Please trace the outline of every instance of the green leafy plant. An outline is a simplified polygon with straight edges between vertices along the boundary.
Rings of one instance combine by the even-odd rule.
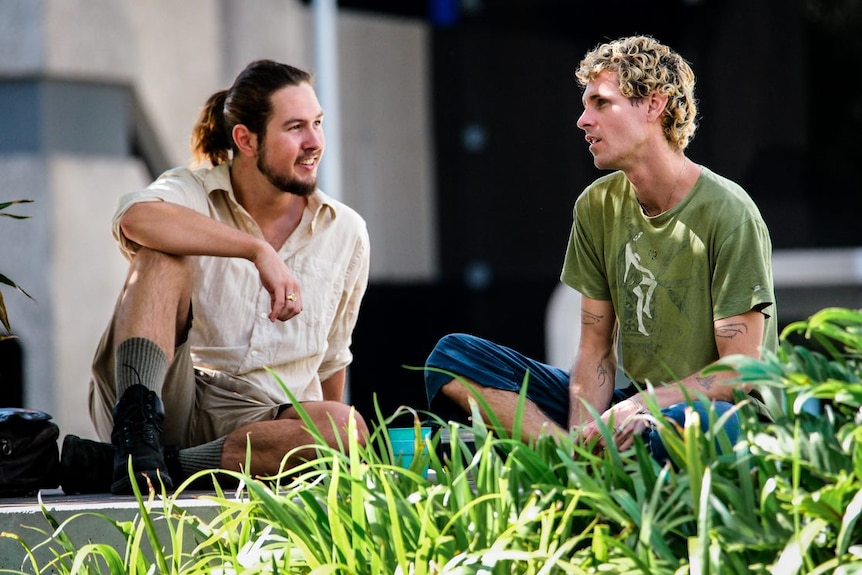
[[[80,573],[151,572],[186,574],[211,573],[489,574],[630,573],[667,575],[748,574],[846,574],[862,572],[862,372],[862,313],[829,309],[785,329],[780,349],[760,360],[742,357],[729,358],[714,369],[736,369],[742,380],[774,392],[773,421],[766,423],[744,399],[736,406],[742,429],[741,440],[730,449],[719,417],[707,410],[708,425],[702,427],[698,412],[690,409],[682,429],[659,423],[659,431],[672,460],[662,466],[650,456],[642,440],[623,453],[612,445],[600,452],[572,437],[541,437],[532,445],[483,425],[481,415],[487,408],[477,401],[470,426],[404,408],[387,417],[377,409],[369,436],[364,442],[351,426],[345,445],[327,447],[309,419],[302,414],[317,443],[317,457],[267,478],[231,472],[241,485],[232,495],[217,488],[208,498],[218,509],[209,521],[181,508],[185,482],[174,495],[137,494],[141,518],[115,524],[128,543],[123,551],[91,541],[77,549],[67,536],[76,519],[52,523],[42,542],[31,547],[20,534],[12,535],[28,552],[30,572]],[[410,464],[404,468],[394,453],[385,427],[412,414],[415,429],[430,424],[436,429]],[[41,567],[35,553],[47,551],[54,558]]]
[[[0,331],[0,340],[6,339],[12,337],[11,326],[8,316],[2,292],[0,289],[0,327],[2,327],[2,331]],[[26,203],[31,203],[33,200],[16,200],[11,202],[0,203],[0,217],[5,217],[18,220],[30,218],[26,216],[2,212],[11,206]],[[19,291],[28,297],[32,297],[19,286],[5,275],[0,272],[0,284],[9,286]]]
[[[749,439],[751,453],[756,463],[764,519],[769,518],[771,531],[789,536],[777,562],[781,573],[859,573],[862,568],[862,447],[862,311],[842,308],[825,308],[806,320],[789,324],[781,334],[781,345],[775,353],[767,353],[762,360],[740,357],[728,358],[723,367],[737,370],[742,381],[778,392],[771,395],[783,397],[783,408],[775,422],[751,433]]]

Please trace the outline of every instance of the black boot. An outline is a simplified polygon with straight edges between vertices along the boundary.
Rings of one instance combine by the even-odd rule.
[[[166,490],[173,490],[173,483],[165,463],[161,440],[164,416],[161,402],[156,393],[139,384],[128,388],[113,409],[114,426],[111,438],[116,451],[114,462],[111,492],[115,494],[129,494],[133,493],[128,470],[128,460],[131,455],[134,477],[142,493],[148,492],[148,481],[158,491],[163,483]]]
[[[66,435],[63,442],[60,461],[60,486],[67,495],[80,494],[111,493],[114,460],[117,449],[111,444],[85,439],[72,435]]]

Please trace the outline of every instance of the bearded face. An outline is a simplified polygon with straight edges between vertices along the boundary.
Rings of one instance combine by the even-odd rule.
[[[314,192],[317,187],[317,177],[316,170],[310,177],[302,178],[293,170],[287,172],[279,167],[279,163],[269,158],[264,136],[261,141],[257,157],[257,168],[273,186],[284,192],[303,197],[308,196]],[[310,161],[315,162],[320,153],[315,152],[315,154],[310,154],[308,158],[302,157],[297,159],[297,163],[303,164]]]
[[[282,87],[271,95],[272,112],[262,133],[257,137],[258,145],[256,163],[257,169],[276,189],[302,197],[312,194],[317,187],[317,171],[324,149],[323,112],[311,85],[306,83]]]

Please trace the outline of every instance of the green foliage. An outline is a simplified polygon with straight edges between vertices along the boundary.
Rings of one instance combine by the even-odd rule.
[[[0,340],[6,339],[12,337],[11,330],[11,325],[8,316],[2,292],[0,290],[0,329]],[[15,214],[3,213],[3,211],[13,205],[32,202],[32,200],[16,200],[10,202],[0,203],[0,217],[5,217],[18,220],[26,219],[29,217]],[[30,297],[25,291],[8,277],[0,273],[0,285],[6,285],[11,287]]]
[[[385,429],[403,411],[386,417],[378,410],[368,441],[363,442],[354,427],[349,428],[347,445],[332,448],[318,444],[318,458],[270,478],[255,478],[236,473],[242,484],[233,496],[219,490],[210,498],[219,511],[209,522],[179,508],[183,484],[173,496],[162,494],[162,506],[155,505],[154,492],[139,496],[140,519],[117,526],[128,542],[124,554],[94,542],[75,550],[66,536],[75,519],[58,526],[32,551],[21,536],[13,535],[29,553],[49,546],[57,559],[39,568],[33,558],[30,572],[82,573],[147,572],[173,573],[528,574],[588,573],[695,574],[845,574],[862,572],[862,444],[860,440],[862,313],[829,309],[784,330],[780,349],[760,360],[734,356],[715,369],[737,369],[741,378],[767,393],[774,421],[764,423],[753,406],[740,401],[741,441],[731,448],[721,428],[722,420],[709,413],[709,430],[703,431],[696,411],[690,410],[684,428],[659,427],[672,461],[660,467],[640,440],[624,454],[612,447],[600,452],[573,437],[554,439],[545,435],[533,444],[501,435],[480,423],[466,426],[413,412],[414,427],[430,423],[438,427],[408,467],[399,465]],[[155,524],[167,524],[169,537],[160,539]],[[482,421],[478,402],[472,420]],[[820,403],[818,412],[811,408],[812,397]]]
[[[750,450],[757,464],[762,504],[766,503],[773,527],[789,534],[786,546],[778,560],[776,572],[862,572],[862,526],[858,521],[862,504],[862,370],[862,314],[857,310],[826,308],[805,321],[789,325],[782,333],[780,349],[759,361],[741,357],[730,358],[727,363],[738,371],[743,381],[782,392],[785,400],[784,409],[772,424],[752,431],[749,436]]]

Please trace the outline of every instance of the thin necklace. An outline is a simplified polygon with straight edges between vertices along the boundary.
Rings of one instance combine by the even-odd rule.
[[[670,194],[665,201],[665,205],[669,205],[677,190],[678,185],[681,180],[682,176],[686,169],[688,163],[686,158],[684,158],[683,164],[681,169],[677,176]],[[637,201],[641,208],[643,213],[649,217],[652,217],[646,205],[638,198]],[[661,210],[654,215],[659,215],[667,210]]]

